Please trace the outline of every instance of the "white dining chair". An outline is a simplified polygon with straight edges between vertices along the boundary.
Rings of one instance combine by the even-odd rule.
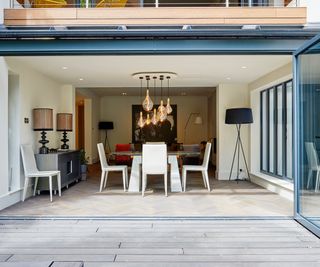
[[[128,185],[128,167],[125,165],[109,165],[107,161],[105,151],[104,146],[102,143],[98,143],[100,144],[97,144],[100,161],[102,173],[101,176],[100,188],[100,192],[102,192],[102,188],[103,190],[106,186],[108,176],[108,172],[113,171],[120,171],[122,172],[123,182],[123,187],[125,192]]]
[[[22,200],[23,202],[25,199],[28,187],[29,181],[31,178],[35,178],[35,182],[34,187],[33,196],[35,196],[36,191],[39,177],[40,178],[49,178],[50,202],[51,201],[52,203],[52,177],[56,176],[57,180],[59,195],[61,198],[61,177],[60,172],[59,170],[45,171],[39,171],[37,167],[33,150],[31,146],[32,145],[21,145],[21,152],[24,169],[25,177],[25,181]]]
[[[210,188],[208,172],[208,168],[210,156],[211,148],[211,143],[208,142],[206,145],[203,162],[202,165],[183,165],[182,170],[182,178],[183,182],[184,192],[186,191],[186,184],[187,172],[190,171],[197,172],[201,172],[202,174],[203,179],[205,187],[206,189],[207,187],[209,192],[210,192]]]
[[[310,187],[310,184],[313,176],[313,172],[316,172],[316,181],[315,190],[316,192],[319,191],[320,173],[320,167],[318,155],[316,150],[315,145],[313,142],[305,142],[305,145],[308,163],[308,168],[309,168],[308,172],[307,185],[307,189],[311,188]]]
[[[163,175],[164,177],[164,184],[165,194],[167,197],[167,174],[168,168],[167,170],[168,165],[167,154],[167,146],[164,144],[144,144],[142,148],[142,196],[144,196],[145,191],[147,183],[147,175]]]

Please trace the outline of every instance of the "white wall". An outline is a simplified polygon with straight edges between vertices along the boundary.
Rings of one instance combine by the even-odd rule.
[[[19,93],[18,100],[19,105],[15,109],[18,114],[19,123],[18,127],[20,131],[17,136],[19,144],[31,144],[36,152],[41,145],[37,142],[40,140],[40,132],[33,132],[32,109],[38,107],[44,107],[53,108],[54,112],[54,130],[56,127],[56,113],[61,112],[74,112],[74,87],[61,84],[23,64],[17,60],[10,58],[8,59],[0,58],[0,89],[1,87],[0,108],[4,110],[0,112],[0,125],[5,126],[0,128],[0,141],[1,153],[0,168],[0,209],[13,204],[21,199],[20,195],[24,182],[24,175],[20,161],[20,172],[12,177],[15,187],[13,192],[8,192],[8,183],[9,179],[8,168],[8,69],[18,78]],[[49,142],[47,146],[51,148],[56,148],[60,147],[61,133],[54,131],[47,133]],[[67,134],[72,141],[69,148],[74,149],[74,131]],[[29,123],[24,123],[24,118],[29,118]]]
[[[307,22],[310,23],[320,23],[320,1],[318,0],[298,0],[299,2],[299,6],[302,7],[307,7]]]
[[[229,125],[225,124],[225,117],[226,109],[231,108],[249,107],[249,96],[247,84],[220,84],[217,89],[217,162],[217,166],[216,177],[220,180],[225,180],[229,178],[230,172],[237,134],[235,125]],[[250,126],[244,124],[241,129],[241,136],[244,150],[248,163],[250,162],[249,147],[249,130]],[[242,159],[240,162],[240,168],[245,170],[245,165]],[[234,166],[233,171],[232,178],[235,178],[237,166]]]
[[[100,109],[100,121],[114,121],[114,130],[108,131],[109,142],[112,150],[114,149],[116,143],[130,143],[132,138],[131,128],[132,130],[132,105],[136,105],[140,104],[140,98],[138,97],[124,96],[126,97],[118,96],[113,96],[111,97],[107,96],[101,98]],[[208,136],[207,135],[208,127],[207,123],[208,119],[207,98],[206,96],[173,96],[171,99],[171,104],[177,104],[177,132],[178,142],[184,142],[184,128],[188,118],[189,114],[194,112],[198,112],[202,115],[203,125],[196,125],[193,123],[195,116],[191,119],[187,129],[186,143],[199,143],[203,140],[207,140]],[[104,142],[105,133],[101,131],[100,140]]]

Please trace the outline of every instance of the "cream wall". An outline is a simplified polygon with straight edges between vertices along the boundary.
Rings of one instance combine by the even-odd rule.
[[[0,164],[6,165],[0,168],[0,184],[0,209],[13,204],[21,199],[21,194],[24,182],[24,175],[21,161],[17,163],[20,167],[20,172],[14,173],[12,186],[14,185],[13,191],[9,192],[8,187],[9,176],[8,171],[8,70],[19,80],[15,83],[19,86],[18,91],[19,92],[18,99],[19,107],[15,109],[18,114],[13,115],[18,117],[18,123],[19,133],[16,138],[15,142],[19,144],[31,144],[36,152],[41,145],[37,142],[40,140],[40,133],[33,131],[32,109],[38,107],[46,107],[54,109],[54,130],[56,127],[56,113],[61,112],[74,112],[74,88],[69,85],[63,85],[19,62],[11,58],[8,59],[0,58],[0,68],[1,96],[0,101],[3,101],[0,106],[5,109],[0,115],[0,121],[1,125],[7,125],[7,127],[1,127],[0,136],[0,142],[6,142],[2,146],[1,143],[3,159],[0,160]],[[47,137],[50,142],[47,146],[51,148],[56,148],[60,147],[61,133],[54,131],[48,132]],[[71,141],[70,148],[74,149],[74,132],[69,132],[68,136]],[[29,123],[24,123],[24,118],[29,118]],[[16,154],[20,155],[20,150]]]
[[[109,143],[113,151],[116,143],[130,143],[132,138],[131,133],[132,125],[132,105],[136,105],[140,104],[140,98],[133,96],[106,96],[101,98],[100,107],[100,121],[114,121],[114,130],[108,131]],[[208,130],[208,100],[206,96],[173,96],[171,99],[171,104],[177,104],[177,130],[178,142],[183,142],[184,136],[184,128],[190,113],[198,112],[202,115],[203,125],[195,125],[193,122],[195,118],[193,115],[188,126],[187,131],[186,143],[199,143],[203,140],[207,140],[208,136],[207,134]],[[101,130],[100,135],[100,141],[104,142],[105,133]]]
[[[249,107],[249,96],[247,84],[220,84],[217,89],[217,137],[217,164],[216,177],[220,180],[225,180],[229,178],[230,172],[237,134],[235,125],[229,125],[225,124],[225,117],[226,109],[231,108]],[[244,124],[241,129],[241,136],[244,150],[248,163],[250,162],[249,147],[249,130],[250,126]],[[240,162],[240,168],[245,170],[245,165],[243,159]],[[232,176],[235,179],[237,166],[234,166]]]

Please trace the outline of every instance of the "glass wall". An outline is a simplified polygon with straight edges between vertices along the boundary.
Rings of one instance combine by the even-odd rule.
[[[305,50],[296,58],[297,66],[296,79],[297,77],[296,91],[297,115],[297,138],[298,142],[297,153],[297,187],[296,198],[297,202],[296,211],[300,216],[314,227],[315,225],[320,227],[320,164],[319,160],[320,152],[320,40],[318,43]]]
[[[261,171],[276,177],[288,179],[292,180],[293,176],[292,154],[293,142],[293,125],[292,120],[293,114],[292,81],[290,80],[267,89],[261,92]]]

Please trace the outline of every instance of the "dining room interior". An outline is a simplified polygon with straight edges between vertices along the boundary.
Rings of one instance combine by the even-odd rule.
[[[257,55],[143,55],[129,56],[114,56],[69,56],[7,57],[9,93],[9,151],[10,174],[8,186],[13,193],[18,191],[19,197],[15,204],[1,210],[0,216],[21,215],[64,216],[292,216],[293,208],[292,160],[289,155],[290,139],[290,85],[292,89],[292,56],[278,55],[271,56]],[[274,159],[275,148],[268,147],[275,139],[278,143],[284,141],[280,165]],[[272,131],[267,123],[277,120],[274,136],[264,134],[265,130]],[[277,134],[281,127],[285,140],[280,140]],[[37,180],[33,179],[32,169],[39,171]],[[60,176],[47,173],[59,169]],[[283,113],[271,111],[283,109]]]

